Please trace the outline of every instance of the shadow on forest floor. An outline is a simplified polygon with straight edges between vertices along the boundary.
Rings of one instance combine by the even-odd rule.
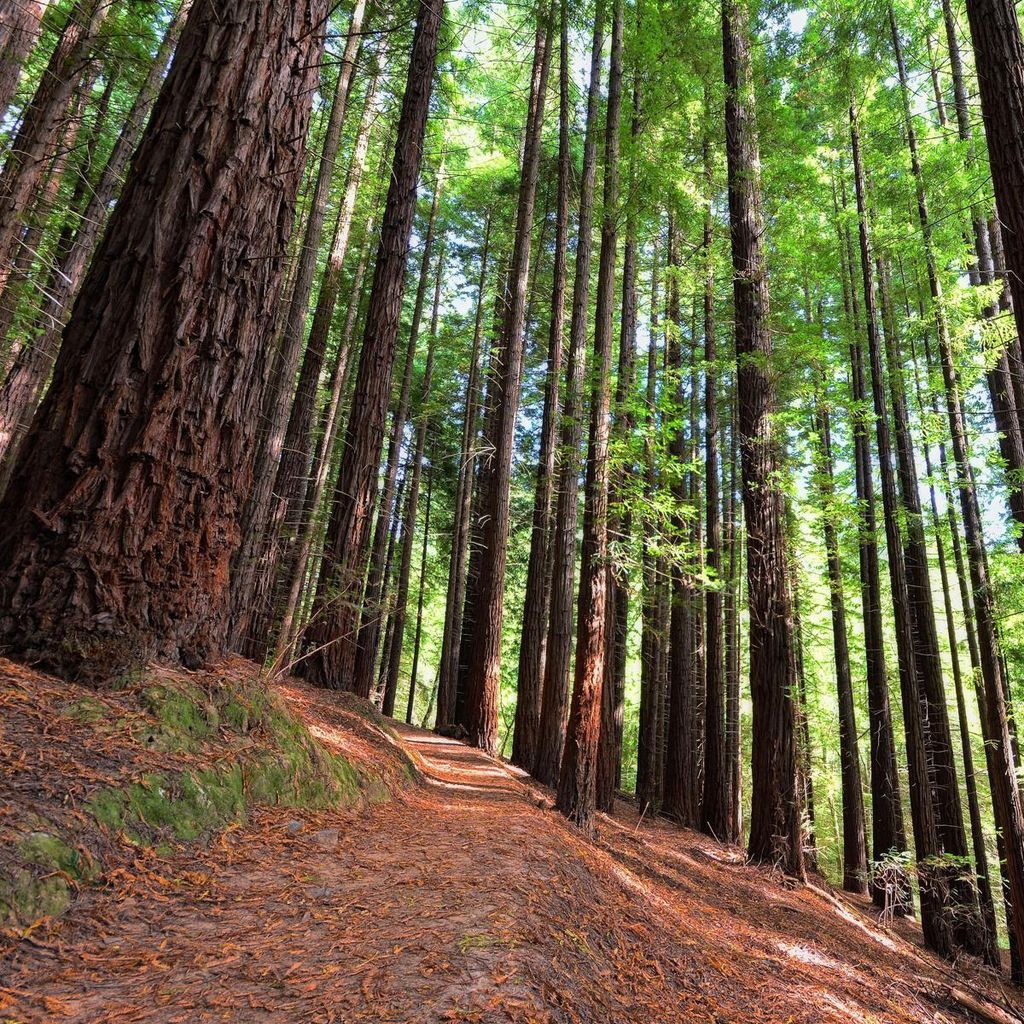
[[[881,928],[867,904],[820,889],[788,887],[769,871],[744,864],[742,852],[657,819],[638,821],[635,806],[619,800],[613,816],[599,815],[595,842],[585,840],[551,809],[550,793],[520,773],[459,743],[396,723],[389,728],[345,698],[288,680],[275,689],[316,740],[379,781],[375,796],[320,809],[255,806],[229,826],[189,843],[103,831],[109,854],[102,878],[76,884],[71,906],[29,928],[7,928],[0,950],[0,1019],[24,1022],[411,1022],[415,1021],[772,1024],[824,1022],[874,1024],[1024,1019],[1022,1002],[991,973],[970,962],[954,969],[920,950],[914,925]],[[118,695],[103,694],[104,712],[92,720],[52,713],[53,700],[93,699],[92,695],[1,662],[4,760],[18,768],[0,780],[0,823],[46,812],[47,805],[78,808],[117,771],[140,774],[151,755],[130,731],[94,737],[118,711]],[[217,758],[209,742],[188,758]]]

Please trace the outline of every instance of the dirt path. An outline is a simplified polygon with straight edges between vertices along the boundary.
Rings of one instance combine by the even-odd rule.
[[[19,1021],[276,1022],[686,1022],[773,1024],[852,1021],[875,1024],[972,1020],[956,1009],[947,987],[968,985],[902,940],[882,932],[855,908],[780,886],[769,873],[744,866],[740,854],[662,822],[640,822],[627,804],[601,820],[596,843],[585,842],[548,808],[545,792],[475,750],[399,725],[400,741],[418,762],[424,780],[393,801],[366,810],[301,817],[270,810],[197,853],[191,862],[139,860],[119,892],[83,896],[55,941],[20,941],[0,982],[13,997],[0,1018]]]

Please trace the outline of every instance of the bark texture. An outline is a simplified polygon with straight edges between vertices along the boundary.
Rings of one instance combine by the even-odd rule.
[[[326,1],[314,0],[283,6],[197,0],[128,181],[67,326],[49,394],[40,409],[3,501],[8,528],[1,543],[0,631],[8,651],[69,675],[117,675],[153,657],[197,665],[225,649],[229,561],[238,541],[239,496],[249,484],[256,396],[267,324],[272,320],[303,162],[313,78],[322,46]]]

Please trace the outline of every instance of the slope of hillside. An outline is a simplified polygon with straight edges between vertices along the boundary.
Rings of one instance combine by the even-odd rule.
[[[6,904],[0,977],[0,1020],[26,1022],[362,1021],[662,1022],[861,1022],[865,1024],[1024,1020],[1024,1002],[990,973],[968,963],[955,970],[920,950],[910,927],[900,936],[878,925],[868,907],[820,890],[788,888],[769,872],[744,865],[742,853],[660,821],[640,821],[626,801],[600,820],[596,842],[582,840],[550,807],[550,795],[516,772],[462,745],[405,726],[390,728],[351,699],[286,682],[268,697],[244,662],[231,662],[216,674],[153,674],[114,693],[98,695],[0,663],[5,773],[0,785],[0,906]],[[214,782],[237,771],[236,802],[222,800]],[[247,694],[249,715],[230,705]]]

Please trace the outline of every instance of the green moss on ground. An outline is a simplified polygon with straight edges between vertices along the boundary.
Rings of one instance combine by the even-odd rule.
[[[168,769],[164,757],[160,769],[94,791],[84,806],[98,832],[76,823],[74,830],[41,820],[28,823],[0,871],[0,925],[27,926],[41,919],[65,912],[78,888],[102,883],[105,866],[84,851],[110,846],[111,838],[153,848],[160,855],[169,855],[181,842],[205,842],[229,824],[245,821],[257,806],[280,806],[313,811],[381,801],[391,795],[381,779],[364,772],[317,741],[302,722],[260,678],[217,678],[205,689],[182,677],[157,673],[135,683],[134,692],[141,714],[113,715],[111,706],[87,694],[60,708],[63,714],[89,727],[160,753],[188,755],[181,770]]]

